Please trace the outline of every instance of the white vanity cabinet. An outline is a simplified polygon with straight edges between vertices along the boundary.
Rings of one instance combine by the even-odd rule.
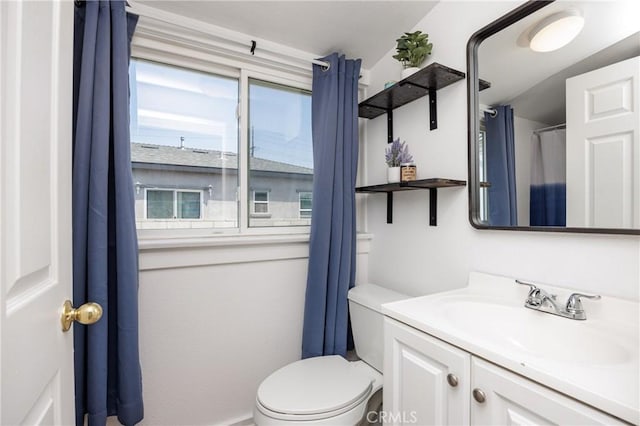
[[[564,395],[475,356],[445,342],[390,318],[386,317],[385,322],[384,400],[387,424],[448,425],[558,424],[567,425],[605,425],[626,424],[613,417]]]

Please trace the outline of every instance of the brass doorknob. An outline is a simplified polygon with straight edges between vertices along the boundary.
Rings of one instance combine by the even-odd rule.
[[[82,324],[88,325],[96,323],[101,317],[103,312],[102,308],[99,304],[91,302],[82,305],[76,309],[73,308],[71,301],[67,300],[63,306],[61,318],[62,329],[64,333],[70,329],[72,322],[76,321]]]

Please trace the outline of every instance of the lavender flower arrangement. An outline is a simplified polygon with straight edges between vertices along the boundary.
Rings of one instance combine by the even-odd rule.
[[[399,138],[395,139],[390,146],[385,151],[385,158],[386,164],[390,167],[399,167],[403,163],[408,163],[413,162],[413,158],[411,154],[409,154],[408,147],[405,142],[400,142]]]

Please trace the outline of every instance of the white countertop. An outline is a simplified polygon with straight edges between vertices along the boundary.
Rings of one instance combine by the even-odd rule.
[[[469,352],[633,424],[640,424],[640,305],[636,302],[603,296],[599,301],[582,299],[588,320],[578,321],[524,308],[528,287],[515,284],[514,279],[473,272],[470,276],[468,286],[461,289],[384,304],[382,310],[384,314]],[[538,285],[548,292],[558,294],[557,300],[563,303],[572,290],[544,285]]]

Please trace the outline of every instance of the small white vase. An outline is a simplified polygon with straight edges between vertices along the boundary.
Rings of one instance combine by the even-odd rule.
[[[395,183],[400,182],[400,167],[389,167],[387,170],[387,179],[388,183]]]
[[[421,69],[418,67],[409,67],[403,69],[401,75],[402,79],[404,79],[415,73]]]

